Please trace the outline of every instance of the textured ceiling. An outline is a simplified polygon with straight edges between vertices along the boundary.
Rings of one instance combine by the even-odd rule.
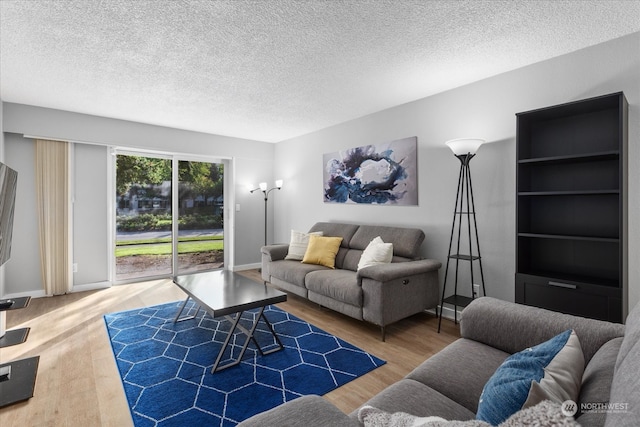
[[[640,1],[440,1],[384,0],[144,1],[140,0],[0,1],[0,94],[1,100],[211,133],[272,142],[284,140],[621,36],[640,30]]]

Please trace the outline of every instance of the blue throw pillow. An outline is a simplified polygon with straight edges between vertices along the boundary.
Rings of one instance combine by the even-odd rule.
[[[496,371],[484,387],[478,406],[477,419],[496,426],[521,409],[529,407],[547,399],[559,403],[569,400],[577,401],[584,367],[584,358],[578,338],[573,330],[568,330],[547,341],[509,356]]]

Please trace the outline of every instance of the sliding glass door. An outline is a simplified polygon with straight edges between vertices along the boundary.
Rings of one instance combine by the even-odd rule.
[[[206,270],[223,267],[224,262],[223,241],[223,184],[224,166],[220,163],[201,162],[178,160],[178,215],[177,274]]]
[[[116,155],[116,204],[115,280],[120,282],[175,275],[190,272],[222,268],[224,264],[223,184],[224,168],[222,163],[187,161],[168,156],[164,157],[129,153]],[[177,196],[172,192],[177,188]]]

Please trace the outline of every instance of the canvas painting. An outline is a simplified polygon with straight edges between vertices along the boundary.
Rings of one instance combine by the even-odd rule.
[[[324,184],[324,202],[329,203],[343,203],[393,205],[418,205],[417,176],[417,137],[411,137],[382,144],[362,146],[323,155],[324,166],[323,178]]]

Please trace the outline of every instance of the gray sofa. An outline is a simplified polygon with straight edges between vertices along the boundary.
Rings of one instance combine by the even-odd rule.
[[[322,232],[324,236],[343,237],[342,242],[335,260],[335,269],[313,264],[305,264],[298,261],[285,259],[289,248],[288,244],[266,246],[262,248],[262,278],[277,287],[359,320],[370,322],[381,327],[381,338],[385,340],[385,326],[430,308],[435,308],[438,303],[438,271],[442,264],[438,261],[420,258],[420,248],[425,236],[423,230],[410,228],[318,222],[308,232]],[[384,242],[393,244],[393,258],[391,264],[368,266],[358,271],[358,263],[365,248],[379,235]]]
[[[585,367],[577,403],[581,410],[574,417],[581,426],[631,427],[640,425],[640,304],[628,316],[626,325],[616,324],[568,315],[484,297],[475,300],[463,311],[460,329],[462,337],[424,362],[403,379],[391,385],[368,401],[366,405],[391,413],[403,412],[422,417],[437,416],[450,420],[472,420],[478,408],[479,397],[486,382],[509,355],[547,340],[567,329],[574,329],[582,346],[585,362]],[[320,396],[305,396],[253,417],[239,425],[243,427],[266,426],[359,426],[358,409],[348,416]]]

